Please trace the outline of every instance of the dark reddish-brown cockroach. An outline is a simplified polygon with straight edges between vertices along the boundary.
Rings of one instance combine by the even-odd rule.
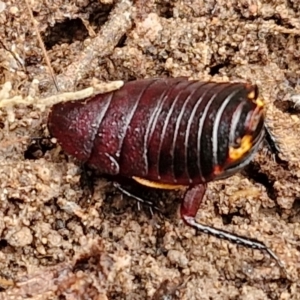
[[[65,152],[104,174],[131,177],[141,184],[155,188],[170,189],[178,189],[183,187],[187,188],[181,207],[181,218],[189,225],[200,231],[249,247],[265,250],[280,264],[279,258],[261,242],[197,223],[195,217],[205,193],[207,182],[231,176],[248,164],[256,153],[265,135],[263,101],[258,99],[258,87],[243,83],[221,83],[192,81],[182,78],[173,79],[148,79],[129,82],[119,89],[112,92],[98,95],[88,99],[67,102],[54,105],[49,117],[48,126],[51,135],[55,137]]]

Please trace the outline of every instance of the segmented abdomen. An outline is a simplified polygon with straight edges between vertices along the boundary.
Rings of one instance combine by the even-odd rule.
[[[228,159],[229,144],[232,139],[233,129],[241,133],[245,130],[244,126],[249,111],[255,111],[256,104],[248,99],[249,92],[255,92],[255,87],[240,83],[221,83],[190,81],[180,78],[175,79],[147,79],[126,83],[120,90],[97,96],[85,101],[76,101],[58,104],[54,106],[50,115],[48,125],[51,134],[57,138],[65,151],[82,161],[106,174],[142,177],[149,180],[163,183],[189,185],[206,182],[214,179],[216,167],[221,170]]]

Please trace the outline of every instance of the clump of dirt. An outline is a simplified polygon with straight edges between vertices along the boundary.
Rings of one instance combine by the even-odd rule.
[[[35,23],[43,41],[56,81],[55,86],[27,7],[19,0],[0,2],[0,234],[0,299],[134,299],[299,299],[300,257],[298,242],[300,237],[300,152],[297,145],[300,137],[300,126],[299,112],[294,102],[300,91],[299,49],[300,45],[300,14],[296,1],[273,0],[266,3],[254,0],[180,1],[107,0],[99,1],[28,1]],[[52,101],[79,97],[73,92],[86,88],[83,93],[90,93],[89,88],[101,81],[130,80],[151,77],[173,77],[184,76],[199,80],[232,81],[244,81],[257,84],[266,103],[267,122],[281,149],[278,160],[263,149],[243,173],[210,184],[197,219],[203,223],[264,241],[286,265],[286,275],[265,253],[237,246],[204,234],[196,234],[173,213],[151,215],[146,207],[139,210],[134,200],[121,195],[110,180],[99,177],[93,181],[93,194],[81,184],[82,169],[79,163],[64,154],[57,145],[39,140],[45,135],[48,114]],[[164,195],[159,196],[166,207],[179,203],[174,195]]]

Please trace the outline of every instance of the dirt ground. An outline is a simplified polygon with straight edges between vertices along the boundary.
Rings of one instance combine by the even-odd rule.
[[[300,118],[296,100],[300,90],[300,12],[298,0],[193,0],[171,1],[55,0],[0,0],[0,7],[0,284],[0,299],[244,299],[300,299],[300,153],[298,149],[300,138]],[[130,80],[151,77],[171,77],[184,76],[200,80],[245,81],[257,84],[266,103],[268,124],[281,148],[280,159],[275,159],[264,147],[245,171],[227,179],[209,184],[204,203],[198,213],[197,221],[260,240],[270,247],[285,265],[286,274],[266,253],[238,246],[205,234],[196,234],[195,230],[183,224],[176,210],[180,203],[174,195],[164,193],[157,197],[165,213],[151,215],[147,206],[139,208],[135,201],[120,194],[110,181],[100,177],[93,180],[94,190],[93,196],[81,182],[82,168],[78,162],[64,154],[57,146],[53,148],[31,139],[44,136],[51,102],[54,98],[75,97],[73,92],[96,86],[98,81]],[[56,88],[37,33],[41,35],[56,82]]]

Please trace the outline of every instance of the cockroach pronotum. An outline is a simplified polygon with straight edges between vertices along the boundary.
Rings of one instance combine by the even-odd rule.
[[[102,174],[123,176],[132,178],[141,184],[155,188],[172,189],[187,188],[181,207],[181,215],[184,222],[200,231],[249,247],[265,250],[281,265],[277,256],[261,242],[198,223],[194,218],[204,196],[207,182],[228,177],[239,171],[250,162],[264,139],[266,133],[264,120],[263,101],[258,98],[257,86],[243,83],[225,83],[203,82],[178,78],[172,79],[148,79],[129,82],[119,89],[108,93],[97,95],[88,99],[55,104],[49,116],[48,127],[51,135],[57,139],[63,150],[88,166],[99,170]]]

